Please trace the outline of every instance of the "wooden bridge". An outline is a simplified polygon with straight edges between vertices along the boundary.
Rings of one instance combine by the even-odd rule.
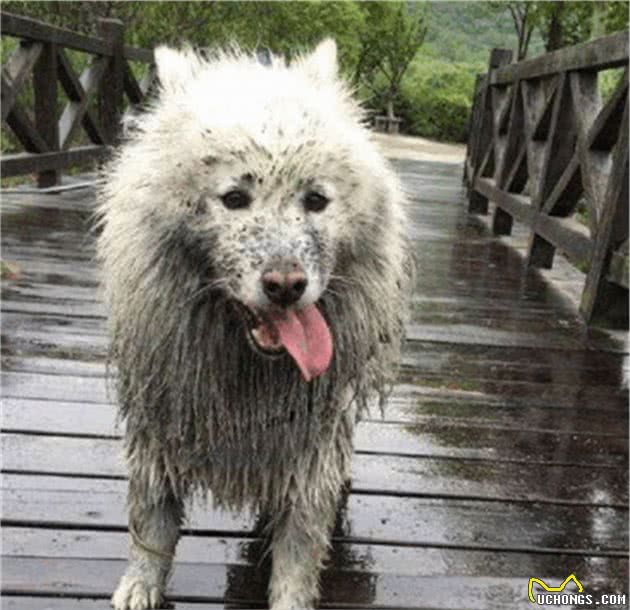
[[[564,289],[581,287],[567,263],[558,262],[555,285],[535,267],[549,266],[554,247],[591,264],[581,312],[591,321],[593,310],[612,311],[627,297],[618,283],[625,239],[619,218],[627,218],[627,146],[627,76],[600,112],[593,88],[594,71],[628,64],[627,39],[617,36],[526,63],[503,65],[507,55],[493,52],[491,70],[478,84],[466,169],[467,189],[462,186],[460,164],[394,160],[414,205],[410,228],[420,267],[401,375],[383,419],[376,416],[358,428],[351,492],[339,512],[330,563],[324,574],[322,608],[509,610],[534,607],[527,598],[530,577],[557,586],[573,573],[588,594],[626,594],[626,602],[598,607],[626,608],[628,599],[628,341],[587,323]],[[107,392],[105,312],[98,295],[89,220],[94,204],[94,186],[56,188],[61,170],[106,154],[126,95],[130,103],[140,103],[151,81],[135,78],[132,62],[151,59],[151,52],[124,47],[119,24],[103,22],[100,37],[88,37],[18,17],[2,15],[2,34],[22,40],[3,68],[2,116],[27,152],[2,157],[3,176],[37,172],[42,189],[17,188],[2,194],[2,367],[3,405],[2,608],[8,610],[104,610],[126,560],[125,473],[112,396]],[[255,519],[195,507],[184,527],[168,599],[180,610],[264,607],[268,566],[262,559],[260,531]],[[593,206],[590,230],[567,225],[583,190]],[[50,98],[58,80],[69,99],[59,122]],[[75,75],[67,48],[94,56],[80,76]],[[34,111],[25,108],[19,92],[33,73]],[[524,256],[501,236],[511,231],[529,247]],[[75,144],[72,135],[82,128],[88,139]],[[573,149],[563,138],[570,122]],[[493,210],[490,222],[480,213]]]

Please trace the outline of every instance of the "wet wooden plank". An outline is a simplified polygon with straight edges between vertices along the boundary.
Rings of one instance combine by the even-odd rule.
[[[40,596],[34,597],[27,595],[2,595],[0,602],[0,608],[3,610],[111,610],[111,606],[108,599],[77,598],[67,597],[52,597]],[[177,610],[222,610],[226,607],[223,603],[219,604],[215,604],[206,602],[194,603],[189,603],[177,601]],[[162,610],[173,610],[171,608]]]
[[[421,601],[431,590],[431,608],[494,609],[498,607],[527,608],[530,604],[526,596],[527,571],[516,576],[495,577],[487,573],[483,576],[461,574],[443,575],[432,565],[422,562],[414,575],[371,572],[361,573],[338,571],[324,571],[322,581],[322,607],[366,608],[371,607],[404,609],[411,608],[426,608]],[[36,558],[14,558],[5,561],[4,576],[6,589],[12,592],[34,589],[39,593],[88,596],[107,599],[125,565],[122,560],[84,559],[58,559],[53,562]],[[264,600],[267,581],[266,571],[247,566],[184,563],[177,565],[167,594],[169,599],[177,601],[194,598],[198,602],[205,600],[211,603],[225,601],[260,604]],[[583,581],[590,576],[592,583],[602,582],[602,569],[598,566],[587,569]],[[623,578],[618,576],[606,581],[604,590],[622,590]],[[601,591],[602,584],[589,586],[589,591]],[[489,599],[488,588],[498,591]],[[624,567],[623,563],[604,567]],[[445,560],[437,565],[447,565]]]
[[[373,409],[367,421],[377,424],[424,424],[429,426],[434,422],[455,428],[468,427],[497,429],[505,432],[526,430],[556,430],[565,434],[587,435],[624,436],[628,421],[628,414],[618,409],[601,409],[595,408],[568,409],[524,406],[516,407],[501,403],[493,404],[457,398],[453,395],[441,398],[407,393],[394,393],[388,402],[383,419],[378,409]],[[116,408],[113,404],[72,402],[51,400],[4,397],[2,430],[39,433],[85,435],[116,435],[114,425]],[[88,363],[84,363],[86,376],[92,373]]]
[[[628,355],[596,351],[531,350],[526,348],[507,349],[482,346],[464,346],[416,341],[409,341],[403,349],[403,366],[414,368],[418,374],[418,386],[428,375],[443,378],[451,377],[455,379],[516,382],[576,386],[586,385],[611,386],[612,390],[625,387],[630,369]],[[12,354],[3,363],[5,371],[20,372],[62,373],[83,376],[85,362],[77,359],[59,359],[49,355],[41,356],[18,355]],[[100,365],[101,376],[105,375],[105,364],[103,360]],[[99,316],[84,315],[85,319]],[[89,367],[97,366],[91,361]],[[111,369],[110,374],[114,373],[116,369]]]
[[[520,266],[496,277],[492,270],[500,265],[489,260],[476,262],[473,260],[458,264],[446,257],[441,259],[433,255],[420,262],[421,271],[423,263],[449,274],[442,277],[432,275],[420,275],[417,280],[417,287],[419,294],[431,294],[433,298],[440,296],[444,299],[458,297],[463,300],[475,298],[478,303],[489,297],[500,299],[513,311],[525,307],[539,308],[545,305],[545,300],[540,298],[542,290],[541,281],[530,281],[524,286]],[[79,286],[96,287],[98,279],[97,268],[91,269],[88,264],[72,266],[64,259],[70,252],[57,253],[56,258],[48,262],[39,262],[13,251],[9,246],[4,248],[4,257],[17,262],[22,272],[22,284],[19,280],[6,286],[18,290],[23,283],[37,287],[40,283],[42,290],[49,289],[48,283],[51,279],[60,290]],[[427,235],[422,235],[421,239],[426,239]],[[547,310],[551,310],[550,303]]]
[[[473,425],[454,427],[450,423],[436,422],[428,424],[400,425],[396,424],[384,425],[367,423],[359,426],[355,438],[356,449],[378,453],[395,453],[399,455],[426,455],[459,458],[468,458],[522,461],[534,464],[543,463],[621,464],[627,462],[627,442],[623,430],[619,430],[619,437],[608,436],[559,434],[553,431],[543,429],[508,431],[494,428],[488,429]]]
[[[539,383],[515,383],[489,380],[467,379],[446,375],[441,377],[437,375],[422,377],[422,371],[402,369],[399,381],[413,388],[418,395],[448,397],[454,401],[468,399],[476,403],[482,402],[493,403],[500,402],[514,406],[552,406],[556,408],[585,408],[620,409],[627,411],[627,389],[594,385]],[[1,377],[5,396],[79,402],[114,402],[116,394],[107,395],[104,379],[88,379],[73,375],[49,375],[4,371]],[[77,340],[63,345],[53,344],[40,337],[31,337],[27,346],[12,337],[5,341],[9,353],[20,354],[28,348],[28,353],[49,354],[62,358],[74,358],[91,361],[102,361],[106,354],[106,342],[97,345],[97,337],[92,337],[92,350],[88,339],[77,336]],[[95,346],[101,351],[95,353]]]
[[[370,581],[380,586],[386,582],[386,577],[446,575],[450,577],[488,577],[500,572],[505,576],[526,580],[534,565],[537,572],[552,578],[564,579],[564,569],[569,569],[590,583],[605,579],[608,587],[615,585],[627,571],[627,558],[601,558],[596,562],[576,555],[554,555],[492,552],[430,548],[394,547],[381,545],[355,544],[335,541],[323,580],[323,587],[328,603],[338,599],[339,582],[331,578],[337,570],[354,583]],[[122,569],[122,563],[127,551],[127,537],[125,533],[84,530],[79,531],[20,528],[5,528],[3,540],[5,553],[12,557],[41,558],[47,562],[88,557],[113,560]],[[218,565],[225,564],[227,574],[247,574],[258,565],[264,547],[259,539],[235,538],[215,538],[184,535],[178,546],[175,573],[188,569],[188,565],[195,563],[206,568],[211,575]],[[254,580],[261,588],[265,579]],[[229,586],[225,586],[223,593],[233,591]],[[617,574],[611,582],[607,574]],[[177,608],[186,607],[178,599]]]
[[[94,301],[60,299],[41,301],[31,299],[33,298],[24,299],[19,296],[14,294],[12,298],[4,298],[2,302],[2,311],[10,313],[22,313],[44,315],[55,315],[85,317],[100,319],[105,319],[106,315],[105,308],[100,302]]]
[[[511,431],[519,432],[526,429],[535,430],[554,430],[567,434],[595,434],[624,436],[628,421],[628,414],[620,408],[599,409],[595,403],[592,408],[585,407],[579,408],[543,406],[516,405],[468,400],[464,397],[460,398],[453,392],[440,398],[434,397],[419,396],[415,399],[391,397],[386,408],[384,421],[414,424],[438,417],[441,421],[454,427],[474,426],[500,429],[507,433]],[[374,421],[379,421],[375,415]]]
[[[103,403],[111,403],[114,397],[108,395],[105,380],[78,376],[47,375],[28,373],[16,373],[2,372],[1,377],[4,396],[11,397],[40,398],[58,400],[72,400],[84,402]],[[79,344],[89,343],[87,339]],[[104,351],[107,345],[102,345]],[[44,342],[45,348],[48,343]]]
[[[609,391],[615,393],[619,387],[624,389],[630,372],[627,355],[592,351],[532,350],[520,348],[509,349],[480,346],[461,346],[437,343],[409,341],[404,349],[402,359],[403,369],[414,369],[418,378],[414,387],[421,387],[424,381],[428,389],[437,385],[431,379],[440,380],[452,379],[452,386],[481,383],[519,383],[530,384],[552,384],[556,386],[579,386],[596,385],[600,387],[610,386]],[[8,350],[3,365],[4,371],[29,373],[36,372],[84,376],[86,362],[76,358],[57,358],[49,354],[43,355],[15,354]],[[96,363],[90,359],[89,367],[100,366],[100,377],[105,376],[105,362]],[[86,315],[83,324],[88,324],[94,316]],[[115,367],[109,373],[115,375]],[[400,391],[395,388],[394,395]],[[407,394],[408,388],[402,393]],[[598,407],[605,409],[606,405]]]
[[[560,435],[624,437],[628,418],[627,413],[614,409],[603,410],[593,409],[549,409],[538,407],[511,407],[502,403],[495,404],[463,399],[457,400],[454,395],[439,399],[401,390],[392,394],[387,403],[383,418],[378,408],[372,409],[365,421],[377,425],[405,424],[407,428],[415,430],[414,426],[422,426],[427,430],[439,434],[440,427],[447,426],[453,429],[465,428],[520,432],[527,430],[534,432],[555,432]],[[5,431],[18,430],[27,432],[66,435],[117,435],[114,425],[116,417],[116,406],[109,403],[91,403],[87,405],[81,402],[5,397],[2,427]],[[80,363],[85,377],[100,377],[101,368],[98,363]],[[6,357],[3,362],[4,367],[10,366],[10,358]],[[63,375],[63,360],[56,367]]]
[[[418,576],[378,575],[376,582],[370,573],[363,581],[352,574],[334,572],[323,575],[321,588],[323,604],[341,605],[348,608],[363,608],[370,606],[401,609],[422,607],[418,604],[424,590],[431,589],[431,608],[453,608],[452,598],[460,600],[461,608],[472,610],[508,605],[513,608],[526,608],[530,603],[523,594],[523,578]],[[3,578],[6,589],[12,593],[33,590],[50,595],[59,594],[108,598],[123,570],[126,562],[122,561],[60,559],[50,563],[43,559],[14,558],[3,561]],[[175,570],[167,597],[174,600],[190,598],[190,591],[195,591],[194,598],[198,601],[220,602],[221,600],[260,604],[264,601],[268,581],[261,570],[215,565],[184,564]],[[496,588],[497,593],[490,602],[487,598],[488,587]]]
[[[37,258],[31,259],[24,256],[20,256],[10,248],[6,248],[3,254],[8,260],[16,261],[20,270],[18,281],[22,283],[30,282],[53,283],[59,285],[97,287],[99,276],[97,270],[91,262],[78,260],[72,262],[67,260],[50,258],[42,259],[40,254]]]
[[[589,349],[588,337],[580,338],[571,335],[567,326],[558,322],[556,334],[542,332],[540,325],[530,324],[533,333],[522,331],[518,321],[506,324],[506,328],[500,328],[500,322],[492,329],[474,325],[470,319],[463,323],[434,323],[434,317],[430,323],[412,324],[408,326],[407,334],[409,341],[429,342],[454,345],[484,345],[490,347],[527,348],[538,350],[554,350],[570,351]],[[96,338],[97,346],[102,354],[103,346],[107,344],[107,338],[104,326],[104,319],[97,317],[89,330],[81,330],[90,320],[84,320],[88,315],[78,316],[74,318],[63,315],[32,315],[7,312],[7,326],[12,327],[11,340],[27,344],[31,341],[37,343],[38,337],[48,343],[68,348],[87,347],[83,338],[87,333]],[[34,293],[33,288],[7,293],[10,298],[27,293]],[[625,349],[611,346],[610,350],[624,353]],[[97,303],[90,299],[90,305]]]
[[[554,432],[544,428],[507,431],[497,427],[487,428],[470,424],[466,426],[453,426],[450,421],[443,422],[438,419],[411,424],[383,423],[376,421],[364,422],[359,425],[355,437],[355,450],[363,452],[401,455],[483,459],[532,463],[561,463],[605,465],[620,465],[627,463],[627,441],[624,430],[618,430],[618,436]],[[47,436],[6,433],[2,440],[6,453],[4,468],[15,469],[22,463],[27,470],[41,470],[40,464],[52,468],[54,462],[60,469],[64,463],[75,464],[75,457],[88,450],[97,451],[101,457],[117,452],[117,440]],[[81,461],[81,472],[88,472],[90,468],[99,465],[103,468],[107,462],[93,462],[89,459]],[[102,435],[112,435],[114,431],[111,426],[96,433]],[[103,384],[101,399],[108,395]],[[90,382],[92,378],[82,377],[81,382]],[[24,429],[32,428],[35,423],[31,422]],[[79,432],[65,430],[73,435]]]
[[[24,285],[17,283],[8,283],[3,288],[3,294],[6,294],[8,299],[17,298],[33,301],[45,302],[49,300],[53,302],[59,302],[74,301],[78,304],[85,302],[89,304],[99,303],[94,287],[61,287],[51,284],[46,284],[28,283]]]
[[[479,345],[515,347],[526,347],[540,349],[552,349],[557,348],[569,350],[578,350],[586,347],[578,338],[570,335],[560,336],[531,334],[523,329],[510,331],[494,328],[484,328],[468,323],[458,324],[409,324],[407,332],[408,338],[415,341],[430,341],[442,343]]]
[[[491,394],[461,387],[446,376],[442,378],[436,378],[420,383],[408,376],[407,381],[401,381],[396,387],[395,397],[400,395],[403,400],[414,401],[418,404],[428,404],[447,409],[449,405],[457,408],[467,405],[473,408],[480,406],[496,408],[498,413],[513,409],[541,409],[549,413],[564,414],[575,411],[586,411],[601,410],[606,417],[607,412],[618,414],[620,418],[626,417],[628,402],[624,392],[615,392],[602,403],[601,397],[592,396],[587,387],[580,387],[575,391],[569,391],[568,386],[562,386],[557,392],[550,388],[550,384],[535,384],[529,393],[526,387],[521,387],[521,394],[507,391],[501,394]],[[537,389],[541,395],[534,394]]]
[[[571,383],[582,382],[623,386],[625,382],[624,373],[628,371],[629,360],[627,355],[600,351],[546,350],[532,350],[528,348],[513,348],[478,346],[464,346],[414,341],[406,344],[402,355],[413,359],[415,366],[424,372],[430,370],[444,372],[455,369],[456,374],[468,377],[519,380],[550,383],[565,382],[570,379]]]
[[[575,505],[583,504],[627,508],[628,475],[616,468],[601,468],[576,465],[525,464],[487,460],[448,459],[428,457],[409,457],[358,454],[353,457],[352,474],[352,492],[365,494],[479,499]]]
[[[23,356],[16,354],[7,353],[2,360],[3,369],[8,372],[27,373],[36,373],[60,375],[73,375],[81,377],[93,377],[104,380],[108,375],[112,379],[116,379],[116,369],[112,367],[108,370],[106,363],[101,360],[87,361],[74,358],[58,358],[46,356]]]
[[[398,547],[345,542],[335,539],[327,566],[327,570],[338,569],[348,572],[381,574],[420,575],[431,569],[449,575],[490,575],[498,571],[508,576],[525,575],[536,564],[538,572],[554,577],[563,577],[565,566],[570,565],[573,572],[593,575],[615,568],[620,576],[628,567],[628,558],[602,557],[595,562],[579,555],[563,554],[511,553],[424,547]],[[3,530],[3,547],[6,555],[12,557],[73,558],[126,559],[128,548],[128,533],[85,529],[81,530],[47,529],[23,527],[8,527]],[[265,540],[260,538],[199,536],[184,534],[178,542],[176,564],[188,563],[221,564],[248,566],[257,565],[265,547]]]
[[[415,374],[413,370],[402,369],[399,378],[400,382],[409,385],[413,384],[416,391],[427,396],[438,396],[443,399],[449,397],[454,401],[468,399],[476,403],[483,402],[508,405],[515,408],[521,406],[533,406],[565,409],[597,408],[600,404],[602,409],[611,409],[627,411],[628,399],[625,388],[611,388],[606,386],[586,385],[556,385],[552,383],[506,383],[480,380],[454,380],[451,376],[418,378],[421,374]]]
[[[626,506],[628,478],[622,470],[597,464],[560,464],[502,461],[493,457],[485,459],[454,459],[431,455],[392,455],[364,452],[359,448],[352,465],[352,490],[363,493],[427,496],[575,504]],[[7,472],[32,472],[78,476],[106,476],[122,478],[127,476],[121,449],[115,440],[114,413],[106,407],[77,408],[68,411],[69,419],[74,422],[74,430],[88,429],[101,438],[74,438],[5,434],[24,428],[14,404],[5,404],[3,445],[6,455],[14,455],[2,464]],[[40,412],[40,425],[47,435],[53,433],[58,420],[43,408]]]
[[[340,522],[335,537],[346,542],[378,544],[393,546],[427,546],[484,550],[560,553],[605,556],[623,556],[626,552],[627,510],[610,507],[546,505],[492,501],[405,497],[350,494],[341,510]],[[77,479],[65,483],[71,490],[42,489],[45,485],[54,486],[59,481],[40,476],[3,475],[3,517],[5,525],[87,528],[123,531],[126,527],[125,493],[127,484],[121,480]],[[251,536],[257,528],[254,520],[246,515],[211,510],[196,503],[189,514],[183,530],[202,534]],[[605,523],[607,527],[594,530],[587,525],[595,521]],[[30,486],[25,489],[16,489],[15,484]]]
[[[70,337],[78,339],[88,337],[100,338],[101,342],[108,339],[105,320],[101,318],[57,316],[43,316],[26,314],[3,313],[3,326],[13,337],[26,336],[40,336],[63,343],[66,337]]]
[[[525,348],[542,350],[583,350],[588,347],[588,337],[582,324],[575,319],[557,318],[553,324],[543,319],[529,321],[525,330],[520,318],[513,319],[506,315],[477,319],[464,315],[448,316],[444,313],[431,313],[423,315],[413,314],[412,323],[407,326],[407,337],[410,342],[435,343],[457,345],[485,345],[490,347]],[[57,316],[50,312],[35,313],[7,311],[5,306],[4,323],[16,340],[40,335],[60,344],[77,341],[76,335],[106,336],[105,318],[100,317],[86,319],[86,315],[73,316],[68,312]],[[24,290],[19,287],[14,287],[6,292],[9,299],[24,298]],[[74,290],[90,290],[89,286],[80,286],[76,284]],[[26,287],[29,297],[33,297],[33,285]],[[58,294],[65,302],[69,296],[63,291]],[[95,302],[92,297],[90,304]]]

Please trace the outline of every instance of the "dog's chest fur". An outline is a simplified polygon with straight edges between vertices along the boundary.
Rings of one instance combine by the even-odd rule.
[[[192,359],[190,342],[176,337],[162,346],[159,369],[169,373],[147,382],[151,375],[143,375],[142,398],[124,409],[128,426],[135,432],[127,440],[130,459],[139,469],[145,464],[163,463],[163,471],[183,497],[190,490],[211,489],[216,503],[232,508],[251,506],[270,506],[276,498],[283,497],[282,490],[298,478],[307,484],[313,465],[327,463],[321,458],[329,451],[341,452],[345,462],[335,465],[345,472],[352,452],[352,438],[356,415],[356,404],[344,364],[349,355],[343,351],[337,353],[327,374],[306,384],[288,355],[267,359],[253,351],[244,334],[241,321],[229,306],[216,303],[213,308],[203,306],[187,324],[197,326],[197,333],[186,336],[198,344]],[[139,380],[122,370],[121,385],[135,385]],[[155,356],[144,364],[155,365]]]

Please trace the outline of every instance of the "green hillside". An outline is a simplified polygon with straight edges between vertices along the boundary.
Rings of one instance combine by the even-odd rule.
[[[431,56],[453,62],[486,63],[490,49],[497,47],[515,49],[517,44],[515,29],[509,11],[498,12],[488,7],[488,3],[471,1],[456,2],[444,1],[429,2],[429,27],[422,53]],[[537,31],[531,39],[529,55],[535,55],[543,51],[543,43]]]

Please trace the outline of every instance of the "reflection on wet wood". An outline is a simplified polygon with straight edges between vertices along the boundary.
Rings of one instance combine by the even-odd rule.
[[[573,571],[589,593],[625,591],[627,574],[628,346],[609,336],[588,331],[571,305],[535,271],[527,271],[519,254],[488,234],[481,223],[465,214],[458,166],[407,161],[396,164],[412,197],[412,232],[420,268],[399,385],[394,389],[383,420],[377,411],[358,430],[351,492],[339,509],[331,559],[322,580],[323,608],[460,609],[530,608],[526,584],[531,576],[561,581]],[[3,257],[19,270],[15,278],[3,281],[3,594],[3,610],[103,610],[126,558],[125,476],[113,401],[105,380],[105,312],[97,293],[92,241],[87,229],[94,193],[87,189],[55,195],[10,195],[3,198]],[[170,596],[178,610],[264,607],[267,567],[262,558],[261,523],[248,516],[214,512],[197,502],[183,531]]]

